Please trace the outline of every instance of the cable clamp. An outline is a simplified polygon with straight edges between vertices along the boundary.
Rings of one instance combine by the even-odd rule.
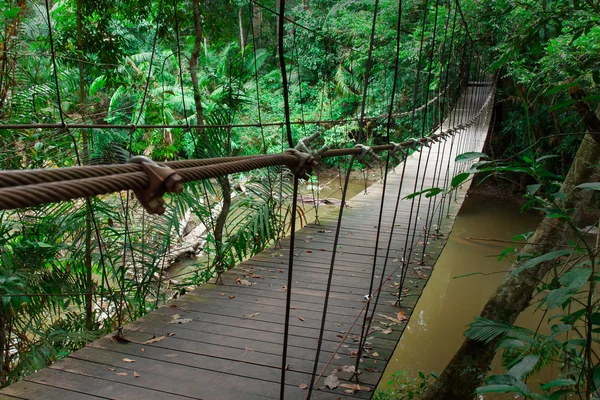
[[[409,138],[408,140],[407,138],[408,146],[409,148],[413,150],[418,151],[419,149],[419,144],[420,144],[418,140],[414,138]]]
[[[399,143],[391,142],[389,143],[394,146],[393,147],[392,149],[388,151],[388,153],[397,163],[401,163],[404,157],[404,155],[401,151],[403,146]]]
[[[318,150],[311,150],[311,144],[319,137],[320,133],[318,132],[308,137],[306,137],[298,141],[295,148],[286,150],[285,153],[295,155],[299,161],[298,165],[290,169],[295,175],[302,179],[308,180],[313,169],[316,168],[324,153],[329,150],[329,146],[326,145]]]
[[[432,142],[439,142],[443,139],[445,139],[443,132],[438,133],[436,132],[435,132],[430,135],[430,137]]]
[[[375,154],[371,147],[363,145],[364,144],[358,144],[354,147],[361,149],[361,153],[357,155],[356,156],[356,160],[360,162],[366,166],[367,168],[371,168],[373,167],[371,163],[366,159],[367,155],[379,161],[380,160],[379,156]]]
[[[287,149],[284,153],[290,154],[296,156],[299,162],[296,166],[289,168],[298,178],[307,180],[309,179],[309,175],[313,168],[315,168],[318,164],[313,155],[309,152],[304,152],[294,148],[290,149]]]
[[[422,146],[427,147],[431,147],[431,143],[429,138],[428,137],[424,137],[420,139],[419,138],[419,142]]]
[[[135,195],[146,210],[151,214],[155,214],[162,215],[165,211],[163,194],[168,193],[180,193],[183,191],[182,178],[176,171],[168,167],[162,166],[145,156],[135,156],[129,159],[129,163],[140,164],[144,170],[148,177],[149,181],[148,187],[141,190],[134,190]]]

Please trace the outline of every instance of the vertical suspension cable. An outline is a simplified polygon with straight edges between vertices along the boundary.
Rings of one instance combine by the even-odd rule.
[[[455,39],[454,39],[457,17],[457,11],[455,7],[454,14],[452,32],[452,40],[450,54],[448,58],[448,64],[446,70],[446,75],[445,80],[447,85],[451,68],[450,61],[455,51]],[[445,105],[446,107],[448,125],[449,129],[454,127],[453,122],[453,97],[450,97]],[[443,212],[444,214],[445,198],[446,195],[444,191],[441,197],[440,202],[441,206],[438,215],[438,219],[436,231],[436,235],[440,234]],[[454,135],[452,135],[450,150],[448,156],[448,165],[444,174],[444,182],[442,186],[445,191],[450,160],[452,156],[452,152],[454,141]],[[450,91],[450,95],[453,96],[451,88]],[[439,178],[436,186],[439,186]]]
[[[312,393],[319,360],[322,341],[328,309],[331,285],[336,256],[336,250],[338,245],[341,228],[342,219],[346,201],[347,191],[353,164],[355,160],[356,156],[352,154],[346,173],[344,185],[342,192],[340,208],[338,214],[331,259],[330,264],[323,308],[319,338],[317,342],[317,348],[311,381],[306,399],[310,399]],[[375,0],[372,22],[368,54],[364,79],[362,104],[361,107],[361,116],[359,122],[359,129],[357,142],[360,143],[364,126],[366,99],[370,77],[375,36],[375,30],[379,5],[379,0]]]
[[[281,371],[280,394],[280,399],[283,400],[285,396],[285,380],[287,365],[287,351],[289,335],[291,298],[293,278],[293,266],[295,239],[296,222],[298,187],[298,176],[294,174],[293,187],[293,192],[291,218],[291,225],[288,266],[287,289],[285,312],[284,332]],[[285,61],[284,46],[285,6],[285,0],[279,0],[278,48],[280,65],[282,77],[284,104],[285,122],[288,144],[290,148],[294,148],[291,129],[290,118],[289,95]]]
[[[421,196],[418,196],[416,215],[411,242],[410,250],[407,256],[408,242],[410,234],[410,224],[411,220],[409,217],[409,226],[405,242],[403,260],[404,258],[406,267],[402,271],[399,289],[397,299],[398,304],[400,304],[400,299],[403,286],[412,254],[413,248],[412,244],[414,243],[418,221],[418,215],[420,210]],[[424,137],[425,133],[425,126],[427,117],[428,105],[429,88],[431,77],[431,71],[435,44],[436,40],[439,0],[436,0],[433,34],[432,39],[432,48],[429,59],[428,74],[426,90],[425,109],[424,107],[421,129],[421,137]],[[419,154],[414,187],[414,192],[417,192],[417,188],[422,157],[423,149],[419,153]],[[426,176],[427,166],[431,151],[431,147],[429,147],[427,157],[424,168],[423,177],[423,182]],[[412,217],[414,210],[415,199],[414,196],[411,200],[410,216]],[[424,35],[424,27],[428,10],[426,10],[426,14],[423,21],[423,37]],[[421,188],[422,190],[423,183],[422,182]]]
[[[426,216],[425,218],[424,231],[423,248],[421,254],[421,264],[424,264],[425,260],[425,255],[431,229],[431,225],[433,221],[433,215],[436,205],[437,196],[433,196],[433,200],[431,197],[428,203]],[[443,161],[446,147],[446,140],[444,140],[441,152],[440,149],[440,145],[432,143],[432,146],[436,145],[436,158],[432,181],[431,187],[435,187],[436,177],[437,175],[439,182],[439,175],[441,175],[441,167],[438,172],[438,168],[440,161],[440,154]],[[438,88],[441,87],[442,78],[441,78],[446,49],[446,44],[448,40],[448,30],[450,23],[451,15],[449,7],[444,30],[444,39],[442,47],[440,69],[440,76],[438,84]],[[438,128],[441,133],[443,130],[443,122],[441,112],[439,115]],[[453,40],[454,30],[452,32],[451,40]],[[438,101],[441,96],[438,93]],[[431,213],[431,222],[429,218]],[[438,112],[440,107],[438,105]]]
[[[285,61],[284,42],[285,12],[285,0],[280,0],[279,3],[278,26],[278,51],[282,80],[282,84],[284,103],[285,123],[288,145],[291,149],[294,147],[290,122],[289,90],[288,85],[286,67]]]
[[[371,301],[373,297],[373,288],[376,270],[379,244],[382,224],[388,175],[390,156],[389,150],[386,155],[385,170],[383,185],[380,203],[378,220],[374,251],[372,270],[366,307],[362,323],[360,341],[355,366],[355,373],[358,382],[359,366],[366,339],[379,298],[380,288],[377,292],[377,299],[374,304],[373,309],[373,313],[370,319],[368,318]],[[402,0],[399,0],[396,42],[396,51],[394,65],[394,71],[386,128],[386,142],[390,144],[390,132],[392,120],[397,83],[399,63],[401,27],[402,4]],[[381,288],[385,274],[385,264],[384,266],[379,287]],[[395,206],[397,210],[400,195]],[[393,218],[395,221],[396,215],[395,211]],[[400,185],[402,188],[402,179]],[[389,233],[391,238],[392,232]]]
[[[120,297],[119,304],[117,308],[118,312],[117,314],[118,324],[117,328],[119,336],[123,336],[122,330],[123,326],[123,304],[125,300],[125,271],[127,259],[127,251],[128,247],[132,253],[132,259],[135,263],[129,227],[130,193],[129,189],[126,193],[124,229],[124,233],[123,253],[122,260],[120,264]],[[150,79],[151,81],[153,63],[156,51],[157,41],[161,15],[163,0],[160,0],[156,18],[156,27],[154,36],[148,73],[139,111],[133,127],[130,131],[129,136],[129,147],[128,152],[130,158],[132,155],[133,135],[144,111],[145,104],[149,89]]]

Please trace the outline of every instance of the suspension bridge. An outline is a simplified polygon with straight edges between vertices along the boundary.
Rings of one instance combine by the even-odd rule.
[[[453,175],[469,167],[470,162],[456,163],[457,154],[481,151],[487,134],[493,103],[492,81],[470,84],[445,122],[434,134],[440,138],[430,141],[388,173],[385,184],[378,182],[362,193],[348,200],[341,219],[331,216],[320,218],[320,224],[309,224],[295,233],[294,242],[287,238],[225,273],[222,284],[207,284],[124,327],[125,339],[115,340],[115,334],[108,335],[48,367],[0,391],[0,399],[39,399],[250,399],[279,398],[283,386],[285,399],[304,399],[312,386],[311,399],[370,398],[398,342],[441,251],[468,186],[468,182],[441,197],[406,197],[421,189],[449,185]],[[280,363],[285,349],[284,366]]]
[[[371,398],[397,345],[440,254],[469,185],[465,172],[476,162],[486,140],[494,104],[495,77],[486,75],[484,63],[474,46],[458,1],[442,27],[436,10],[432,39],[424,40],[425,15],[422,21],[421,43],[411,110],[400,112],[395,111],[402,7],[399,3],[396,58],[388,114],[374,117],[366,116],[366,101],[372,65],[378,4],[376,0],[359,117],[345,120],[291,121],[283,37],[285,22],[309,30],[297,21],[279,17],[278,44],[284,102],[284,121],[217,125],[190,125],[183,105],[185,125],[148,125],[140,124],[124,125],[67,123],[63,115],[48,3],[46,7],[60,123],[0,124],[0,129],[54,129],[72,137],[78,160],[77,143],[70,130],[96,128],[134,131],[138,129],[182,129],[282,127],[289,150],[276,154],[155,162],[145,157],[131,157],[129,163],[34,170],[0,171],[0,212],[87,198],[92,221],[96,225],[89,197],[132,190],[148,214],[163,214],[166,206],[163,195],[180,193],[185,183],[220,178],[232,174],[273,167],[290,170],[294,174],[289,236],[220,275],[218,281],[203,285],[31,375],[0,390],[0,399],[328,399]],[[311,174],[323,159],[350,156],[340,209],[296,230],[299,179]],[[293,124],[322,126],[341,125],[358,121],[357,147],[313,150],[318,134],[294,144],[291,128]],[[385,153],[382,179],[354,198],[346,199],[348,179],[354,162],[373,163],[377,153]],[[385,144],[362,145],[367,123],[379,124],[385,130]],[[390,132],[400,118],[410,118],[409,135],[417,136],[398,143],[390,142]],[[440,68],[436,89],[431,91],[434,48],[439,48]],[[123,316],[121,291],[117,309],[119,326]],[[436,33],[445,30],[442,46],[436,45]],[[278,12],[253,1],[249,2],[279,16]],[[459,155],[470,152],[476,156],[456,159]],[[141,105],[143,110],[148,88],[147,83]],[[435,187],[425,195],[411,195]],[[101,239],[95,227],[102,259]],[[286,11],[282,0],[279,10]],[[128,217],[129,197],[125,211]]]

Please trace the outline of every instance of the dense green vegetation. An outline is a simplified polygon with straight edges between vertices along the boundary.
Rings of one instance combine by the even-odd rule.
[[[463,2],[476,41],[488,44],[493,61],[488,68],[499,75],[499,88],[494,131],[486,150],[489,155],[458,179],[474,175],[479,182],[493,180],[523,195],[526,200],[522,210],[531,209],[544,214],[544,219],[536,231],[518,235],[513,241],[527,244],[520,252],[512,245],[500,257],[514,257],[513,266],[496,292],[465,333],[467,338],[448,366],[439,377],[421,376],[420,380],[391,382],[396,388],[388,392],[389,398],[456,399],[504,392],[528,399],[598,398],[600,385],[600,361],[595,350],[600,323],[596,283],[598,279],[598,177],[600,133],[599,107],[600,63],[599,18],[600,4],[595,1],[527,1]],[[548,324],[549,332],[544,334],[514,325],[517,316],[529,305],[543,310],[541,323]],[[553,378],[541,385],[528,384],[528,378],[552,366]],[[505,373],[487,377],[492,360],[500,352]]]
[[[127,162],[131,155],[145,155],[157,161],[280,152],[288,147],[283,122],[282,70],[278,57],[276,5],[239,1],[194,0],[166,1],[61,0],[50,4],[36,0],[1,0],[0,5],[0,121],[4,124],[92,124],[98,127],[68,129],[28,127],[0,129],[0,169],[30,169]],[[586,220],[562,203],[565,191],[560,186],[587,131],[596,131],[592,115],[597,115],[600,78],[600,6],[596,0],[535,0],[460,1],[435,0],[402,1],[396,97],[391,106],[399,2],[382,0],[378,4],[371,69],[368,60],[374,1],[305,0],[286,3],[284,38],[285,66],[289,85],[292,121],[336,120],[341,122],[293,124],[294,141],[319,131],[320,143],[338,147],[352,146],[360,131],[364,143],[375,144],[386,142],[386,113],[400,114],[436,99],[427,110],[394,118],[390,139],[397,141],[431,131],[453,105],[467,79],[479,79],[481,68],[498,77],[498,95],[493,136],[486,151],[494,161],[478,165],[471,173],[483,172],[511,180],[514,189],[525,192],[533,207],[573,226]],[[150,311],[169,298],[206,281],[289,232],[290,174],[283,169],[273,168],[187,185],[183,194],[167,197],[167,212],[162,217],[148,215],[130,192],[15,211],[0,211],[0,349],[0,383],[11,383],[107,332]],[[553,268],[553,275],[539,284],[541,303],[555,323],[556,335],[545,337],[513,327],[511,323],[477,319],[467,335],[502,347],[510,374],[492,378],[493,387],[479,391],[509,391],[533,398],[524,382],[528,374],[555,360],[562,367],[560,380],[547,387],[545,398],[559,398],[556,387],[590,395],[600,384],[593,380],[597,362],[590,349],[598,311],[595,291],[597,247],[579,241],[567,249],[572,257]],[[183,279],[169,274],[166,254],[179,251],[188,244],[181,255],[204,255],[192,273]],[[532,264],[567,255],[550,252],[518,255]],[[374,117],[361,132],[358,120],[364,98],[366,116]],[[424,389],[420,382],[408,382],[409,392],[421,394]],[[592,164],[585,183],[595,181],[598,164]],[[405,391],[391,390],[391,398],[411,398]],[[197,227],[199,234],[192,244],[184,240]],[[132,126],[126,130],[99,126],[104,124]],[[596,205],[585,208],[594,219]],[[339,161],[329,160],[322,168],[335,166]]]
[[[0,119],[3,124],[68,123],[69,129],[28,126],[0,129],[0,166],[4,169],[30,169],[127,162],[131,155],[145,155],[156,161],[280,152],[288,147],[283,126],[282,70],[278,60],[276,7],[243,1],[161,1],[63,0],[48,4],[42,1],[9,0],[0,2],[2,33],[0,40]],[[0,383],[8,384],[81,346],[82,344],[144,314],[175,295],[205,281],[270,244],[289,231],[290,172],[273,168],[187,185],[182,195],[167,196],[167,212],[162,216],[148,215],[131,192],[21,210],[0,212],[0,292],[3,296],[0,317]],[[399,69],[395,103],[391,106],[399,3],[387,0],[379,2],[371,68],[367,67],[374,3],[359,0],[343,4],[333,1],[287,2],[284,35],[285,66],[289,84],[292,122],[332,120],[341,122],[292,125],[294,141],[319,131],[320,142],[334,147],[354,146],[364,99],[366,116],[371,118],[362,133],[364,143],[386,143],[385,114],[406,112],[394,120],[390,139],[397,140],[429,132],[446,115],[466,81],[468,68],[478,75],[464,23],[453,2],[405,2],[402,6]],[[202,255],[193,272],[181,278],[167,271],[172,259],[164,254],[180,257]],[[347,165],[345,160],[329,160],[322,168]],[[432,100],[427,112],[407,112]],[[127,129],[112,128],[106,125],[124,125]],[[73,124],[95,125],[83,129]]]

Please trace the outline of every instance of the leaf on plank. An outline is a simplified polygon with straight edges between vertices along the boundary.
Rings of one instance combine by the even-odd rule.
[[[143,343],[144,344],[150,344],[154,343],[159,342],[165,339],[165,336],[158,336],[153,335],[152,338],[151,338]]]

